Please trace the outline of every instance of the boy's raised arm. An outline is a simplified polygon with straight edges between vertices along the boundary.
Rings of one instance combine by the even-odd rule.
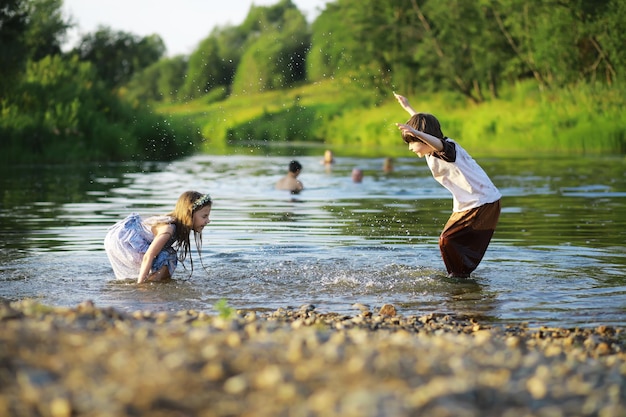
[[[402,107],[404,109],[412,116],[416,114],[417,113],[409,103],[407,98],[394,92],[394,96],[398,101]]]
[[[443,149],[443,144],[442,140],[436,137],[424,132],[415,129],[407,124],[397,123],[395,124],[400,130],[403,134],[408,134],[415,137],[427,145],[431,147],[434,151],[441,152]]]

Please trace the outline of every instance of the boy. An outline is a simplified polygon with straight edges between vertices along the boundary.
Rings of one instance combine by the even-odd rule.
[[[451,192],[453,196],[453,213],[444,227],[439,239],[440,251],[449,276],[467,278],[477,267],[485,253],[495,230],[499,218],[501,207],[500,202],[501,194],[484,171],[465,150],[454,141],[444,136],[438,120],[431,114],[415,112],[405,97],[393,93],[401,106],[412,116],[406,124],[397,124],[409,149],[420,157],[425,158],[435,180]]]
[[[303,190],[303,184],[297,178],[300,173],[302,169],[302,165],[298,161],[294,160],[290,162],[287,175],[281,179],[276,183],[276,189],[283,190],[288,190],[293,194],[297,194]]]

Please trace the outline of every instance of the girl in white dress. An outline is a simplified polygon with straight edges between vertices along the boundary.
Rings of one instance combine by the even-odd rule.
[[[202,241],[202,230],[210,222],[209,217],[212,205],[211,197],[207,194],[202,194],[195,191],[186,191],[179,198],[173,211],[167,215],[155,216],[142,219],[137,213],[133,213],[110,228],[104,240],[105,249],[117,279],[136,278],[138,283],[149,281],[165,281],[171,278],[177,265],[178,261],[183,262],[190,253],[190,232],[194,231],[194,238],[199,255]],[[191,267],[193,272],[193,260],[191,260]]]

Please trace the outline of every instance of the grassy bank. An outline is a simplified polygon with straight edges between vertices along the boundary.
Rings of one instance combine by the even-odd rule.
[[[323,144],[347,154],[362,156],[399,155],[406,154],[393,123],[406,121],[408,117],[391,95],[382,98],[349,82],[340,80],[329,80],[288,90],[246,95],[232,96],[222,101],[201,100],[181,105],[161,106],[158,111],[185,119],[198,126],[206,140],[201,151],[208,153],[226,153],[229,145],[245,145],[248,141],[261,142],[306,142]],[[440,119],[445,134],[460,141],[472,154],[548,153],[585,154],[626,153],[626,114],[621,110],[626,103],[626,97],[621,86],[585,85],[554,91],[540,91],[534,83],[517,84],[500,92],[500,98],[475,105],[453,93],[410,95],[411,102],[418,111],[432,112]]]

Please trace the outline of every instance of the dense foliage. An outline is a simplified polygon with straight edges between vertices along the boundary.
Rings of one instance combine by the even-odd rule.
[[[337,144],[357,143],[383,146],[389,125],[387,105],[392,102],[392,90],[417,99],[437,97],[434,104],[451,134],[477,138],[511,133],[511,141],[497,144],[512,149],[522,148],[520,141],[537,140],[537,145],[552,143],[547,148],[623,152],[626,148],[626,124],[619,110],[624,103],[626,3],[620,0],[447,0],[337,0],[329,2],[310,25],[291,0],[278,0],[274,6],[252,6],[241,25],[214,28],[189,56],[164,57],[164,45],[158,35],[142,37],[104,27],[84,36],[73,51],[61,52],[65,31],[72,25],[59,13],[63,0],[5,0],[0,10],[0,132],[4,157],[11,160],[114,159],[169,159],[200,149],[210,151],[243,141],[324,141]]]
[[[79,45],[74,49],[73,53],[78,55],[81,61],[87,61],[93,63],[100,79],[104,81],[108,88],[115,88],[128,83],[134,73],[139,71],[158,61],[163,55],[165,51],[165,46],[159,35],[153,35],[142,38],[125,32],[111,30],[110,28],[102,27],[94,33],[85,35]]]
[[[62,0],[10,0],[0,7],[0,55],[3,59],[0,74],[0,131],[2,160],[14,162],[149,159],[172,159],[191,152],[200,141],[197,129],[177,120],[156,113],[146,106],[121,100],[117,92],[135,73],[159,61],[164,52],[163,41],[156,35],[142,38],[104,28],[84,37],[76,49],[63,54],[60,47],[70,23],[65,22],[61,13]]]
[[[498,96],[500,87],[532,78],[542,89],[559,88],[581,82],[599,82],[611,85],[624,78],[626,27],[626,7],[622,0],[600,0],[593,2],[577,0],[485,0],[474,1],[452,0],[443,2],[434,0],[336,0],[327,4],[309,28],[301,15],[289,0],[282,0],[272,7],[252,7],[246,20],[238,27],[215,28],[191,56],[186,76],[188,86],[180,96],[164,90],[155,99],[193,99],[208,93],[213,88],[230,86],[234,94],[289,88],[302,79],[311,82],[332,78],[348,78],[366,88],[378,89],[384,96],[394,89],[410,94],[425,91],[456,91],[476,104]]]
[[[422,109],[425,95],[430,98],[427,109],[436,110],[447,126],[449,134],[477,144],[479,149],[493,151],[541,149],[545,151],[594,152],[624,152],[626,148],[626,119],[620,110],[624,104],[624,61],[626,50],[620,47],[626,39],[626,6],[619,0],[601,0],[593,3],[576,0],[481,0],[477,1],[395,0],[337,0],[328,4],[310,27],[310,45],[306,57],[306,80],[311,89],[285,83],[290,91],[277,98],[267,90],[279,90],[282,86],[264,85],[264,98],[254,95],[246,100],[234,82],[230,84],[231,95],[219,103],[213,102],[228,84],[207,82],[204,86],[206,94],[191,106],[163,106],[165,112],[191,112],[196,123],[202,124],[208,151],[212,152],[229,144],[250,141],[279,141],[316,140],[339,146],[352,146],[351,153],[384,148],[395,136],[390,128],[388,103],[393,103],[391,92],[395,90],[415,99]],[[238,73],[247,73],[252,80],[265,77],[253,63],[236,60]],[[243,25],[214,31],[205,41],[217,40],[225,34],[244,29]]]
[[[331,76],[352,75],[371,85],[385,89],[394,88],[409,94],[420,91],[454,90],[475,102],[483,102],[487,96],[497,97],[499,86],[531,78],[544,88],[559,87],[583,81],[600,81],[610,84],[624,77],[623,65],[626,52],[623,48],[626,26],[626,7],[621,0],[600,0],[593,2],[574,0],[482,0],[478,1],[392,0],[381,2],[373,0],[338,0],[326,8],[313,24],[311,56],[309,63],[309,80],[314,81]]]

